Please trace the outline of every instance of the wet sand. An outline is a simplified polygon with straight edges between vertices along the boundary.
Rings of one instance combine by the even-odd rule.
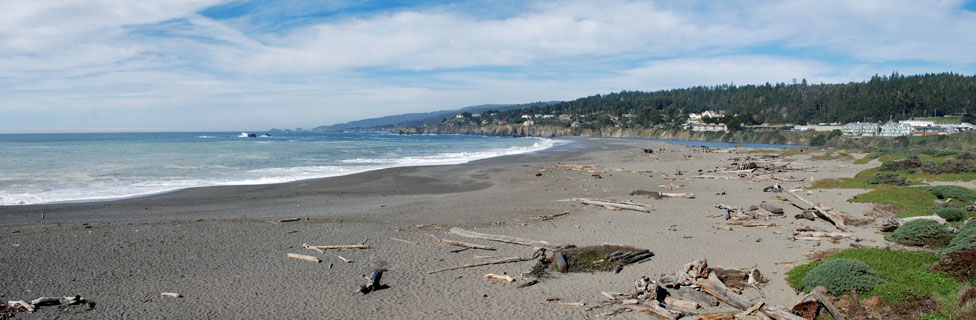
[[[789,262],[805,261],[803,253],[849,246],[850,241],[828,242],[792,241],[787,238],[800,224],[835,232],[830,223],[793,219],[800,210],[785,205],[786,217],[769,219],[778,226],[762,229],[733,226],[733,231],[715,228],[726,224],[716,203],[747,207],[765,201],[777,201],[775,195],[761,190],[774,182],[690,178],[700,169],[706,172],[725,166],[736,153],[703,153],[695,148],[642,140],[577,138],[571,145],[536,153],[488,159],[460,165],[393,168],[340,177],[272,185],[195,188],[143,198],[89,203],[0,207],[0,300],[28,300],[42,296],[81,295],[97,303],[94,309],[46,307],[23,317],[196,319],[201,318],[354,319],[406,318],[415,319],[499,318],[583,319],[603,312],[544,302],[548,298],[593,305],[604,299],[600,291],[631,292],[636,278],[670,273],[693,259],[707,258],[710,264],[732,267],[757,266],[771,280],[763,289],[770,303],[791,305],[798,297],[783,281]],[[650,249],[656,256],[642,263],[625,267],[621,273],[556,274],[534,286],[516,289],[533,262],[514,263],[427,274],[432,270],[497,258],[532,255],[533,248],[457,237],[446,232],[453,227],[581,246],[611,242]],[[869,166],[794,157],[791,164],[815,168],[790,174],[807,181],[781,184],[788,188],[809,184],[810,178],[848,177]],[[851,216],[862,217],[871,206],[845,202],[860,190],[825,190],[804,196]],[[628,200],[652,206],[652,212],[614,211],[563,200],[573,198]],[[695,192],[697,199],[651,199],[627,195],[635,189],[658,191],[666,184],[684,185],[674,192]],[[390,287],[364,296],[354,291],[366,281],[359,277],[378,268],[388,269],[382,280]],[[462,250],[436,243],[429,235],[494,246],[498,251]],[[365,241],[372,249],[329,251],[322,255],[301,248],[303,242],[313,245],[358,244]],[[886,242],[867,225],[854,230],[865,246],[884,246]],[[555,167],[556,163],[596,165],[600,174]],[[318,264],[285,258],[286,252],[321,256]],[[487,273],[515,275],[515,283],[488,281],[481,277]],[[159,296],[161,292],[178,292],[184,297],[176,299]],[[655,159],[642,152],[641,147],[657,150]],[[616,318],[647,318],[640,314],[623,314]],[[536,218],[569,211],[549,221]],[[277,222],[287,218],[301,218],[292,222]],[[346,264],[338,256],[354,261]]]

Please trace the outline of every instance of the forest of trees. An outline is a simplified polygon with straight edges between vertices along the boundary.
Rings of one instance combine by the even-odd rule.
[[[805,79],[800,82],[741,86],[732,85],[706,86],[650,92],[630,91],[592,96],[555,104],[533,106],[528,108],[500,111],[494,118],[518,123],[522,114],[558,114],[589,115],[578,120],[585,126],[600,126],[612,123],[626,127],[662,125],[678,125],[684,122],[688,113],[710,110],[722,111],[730,115],[740,114],[737,121],[800,124],[810,123],[901,120],[921,116],[938,116],[961,113],[976,114],[976,76],[966,76],[953,73],[928,74],[907,76],[894,73],[890,75],[876,75],[867,81],[842,84],[808,84]],[[610,118],[625,114],[633,115],[624,121],[611,122]]]

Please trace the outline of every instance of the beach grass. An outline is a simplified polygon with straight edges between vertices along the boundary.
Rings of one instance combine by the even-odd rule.
[[[926,188],[918,187],[903,187],[887,185],[878,185],[872,190],[868,192],[856,195],[849,201],[857,203],[871,203],[895,205],[902,209],[895,215],[902,218],[907,217],[929,215],[929,208],[934,205],[934,201],[938,197],[926,191]]]

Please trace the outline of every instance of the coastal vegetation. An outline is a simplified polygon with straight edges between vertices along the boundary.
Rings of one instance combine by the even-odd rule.
[[[635,127],[649,127],[660,124],[675,126],[683,124],[688,114],[714,110],[737,116],[723,118],[732,130],[744,124],[769,123],[816,123],[897,120],[921,116],[941,117],[946,114],[976,112],[976,76],[965,76],[953,73],[928,74],[907,76],[894,73],[890,75],[876,75],[867,81],[842,84],[810,84],[805,80],[788,84],[736,85],[700,86],[683,89],[663,90],[651,92],[629,91],[591,96],[565,102],[497,112],[494,118],[514,123],[522,123],[521,114],[569,114],[577,117],[583,128],[608,126]],[[541,125],[562,123],[558,117],[535,122]]]

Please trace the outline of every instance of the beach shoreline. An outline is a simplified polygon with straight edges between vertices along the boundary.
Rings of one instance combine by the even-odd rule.
[[[595,315],[575,307],[543,302],[553,296],[563,301],[597,303],[603,291],[629,291],[639,276],[667,273],[692,260],[704,258],[713,264],[729,267],[756,266],[772,280],[764,289],[770,303],[789,304],[799,297],[783,281],[788,263],[804,261],[806,252],[847,247],[848,243],[788,241],[792,229],[804,224],[827,231],[834,227],[823,221],[808,222],[793,219],[793,207],[770,228],[735,228],[734,232],[715,227],[726,225],[716,204],[744,206],[777,199],[761,190],[768,182],[690,178],[700,170],[708,172],[724,166],[738,153],[705,153],[699,148],[631,139],[575,138],[573,147],[479,160],[459,165],[390,168],[344,176],[271,185],[207,187],[119,201],[0,207],[0,253],[6,260],[0,270],[4,299],[31,299],[35,296],[81,295],[99,304],[92,310],[71,314],[77,318],[233,318],[243,314],[259,318],[498,318],[583,318]],[[578,245],[621,243],[649,249],[656,254],[649,261],[624,268],[620,273],[559,274],[534,286],[516,290],[517,283],[495,283],[480,278],[485,272],[518,276],[532,267],[528,261],[427,275],[430,270],[477,261],[477,256],[529,257],[533,248],[487,242],[497,251],[466,250],[461,252],[433,241],[429,234],[451,239],[451,227]],[[862,216],[871,205],[845,202],[859,190],[816,191],[806,197],[852,216]],[[868,166],[815,161],[800,157],[792,163],[818,168],[801,173],[804,179],[848,176]],[[612,211],[565,200],[575,198],[628,200],[648,205],[652,212]],[[696,199],[652,199],[627,195],[634,190],[660,190],[666,184],[681,185],[681,192],[696,193]],[[379,268],[389,269],[384,279],[390,288],[365,295],[354,292],[365,281],[358,276]],[[323,245],[356,244],[366,242],[372,249],[331,251],[321,255],[302,249],[302,244]],[[854,232],[864,246],[884,246],[884,240],[866,227]],[[287,259],[285,252],[322,256],[319,264]],[[556,163],[594,166],[598,173],[566,169]],[[159,292],[180,292],[182,299],[162,298]],[[805,184],[781,182],[787,189]]]

